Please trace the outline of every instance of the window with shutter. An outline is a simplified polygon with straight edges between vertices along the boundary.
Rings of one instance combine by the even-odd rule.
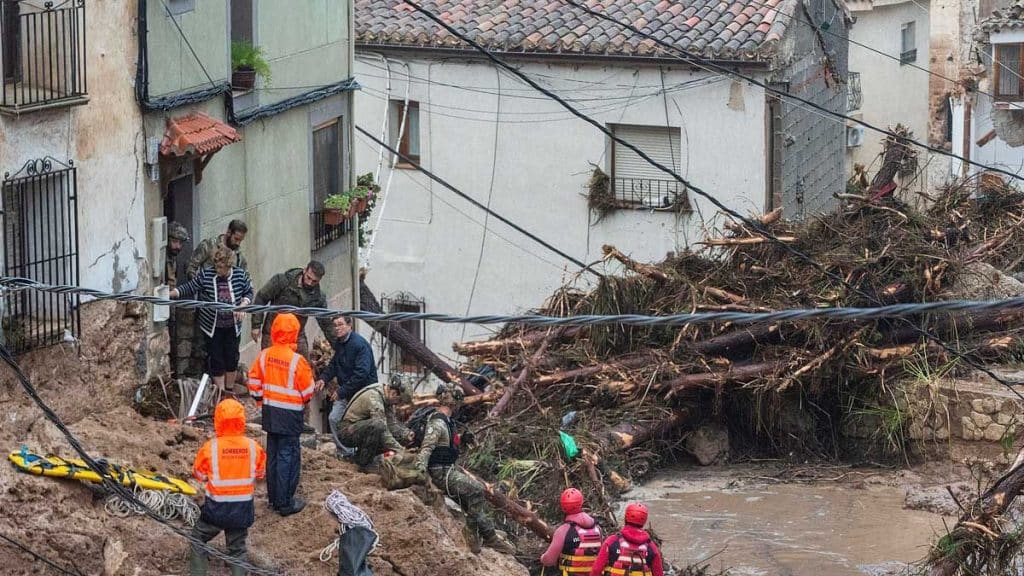
[[[671,176],[654,166],[632,150],[613,141],[611,175],[615,200],[621,204],[652,208],[668,208],[687,202],[684,187]],[[681,168],[681,130],[677,127],[615,125],[610,128],[616,136],[638,148],[655,161],[678,173]]]

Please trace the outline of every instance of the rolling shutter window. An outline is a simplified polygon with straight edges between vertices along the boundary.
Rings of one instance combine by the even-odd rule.
[[[652,165],[628,148],[613,142],[614,157],[613,172],[616,194],[620,199],[637,202],[647,200],[636,197],[636,191],[646,191],[651,192],[664,191],[679,192],[678,183],[669,175]],[[615,135],[640,149],[654,160],[678,173],[680,169],[681,161],[680,129],[675,127],[639,126],[618,125],[611,127]]]

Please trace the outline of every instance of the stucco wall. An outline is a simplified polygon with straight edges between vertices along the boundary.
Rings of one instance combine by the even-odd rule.
[[[845,124],[841,119],[827,116],[799,102],[782,98],[783,145],[782,150],[782,185],[784,214],[788,217],[798,219],[830,211],[836,202],[833,194],[845,191]],[[846,21],[833,3],[827,2],[825,18],[833,35],[818,34],[809,26],[791,23],[780,49],[776,68],[779,72],[773,80],[783,85],[786,91],[835,112],[845,113],[847,104],[845,84],[841,83],[847,74],[848,43],[839,39],[846,35]],[[832,71],[826,70],[826,58]]]
[[[391,98],[420,101],[420,140],[422,164],[464,192],[583,262],[600,258],[602,244],[611,244],[641,261],[656,261],[701,239],[701,226],[715,223],[715,209],[693,194],[694,213],[681,215],[622,209],[592,227],[585,190],[593,162],[608,171],[606,136],[530,88],[503,75],[499,81],[494,68],[476,61],[409,61],[409,69],[392,60]],[[369,257],[368,283],[379,295],[406,291],[424,299],[428,311],[457,313],[516,312],[536,307],[577,268],[413,170],[399,169],[393,172],[382,223],[374,214],[375,246]],[[523,70],[553,88],[603,124],[615,123],[681,127],[681,174],[741,213],[761,212],[765,205],[765,103],[763,91],[702,73],[671,69],[663,73],[668,96],[661,96],[662,72],[656,68],[534,63],[523,63]],[[374,56],[361,53],[356,62],[356,78],[365,88],[356,94],[357,124],[378,135],[381,131],[387,99],[384,63]],[[449,356],[451,341],[485,335],[486,329],[429,323],[426,332],[429,347]],[[376,170],[379,147],[356,134],[357,173]],[[380,180],[386,188],[390,170],[382,169]]]
[[[136,155],[142,153],[141,115],[134,100],[133,77],[137,48],[134,36],[125,32],[135,27],[135,3],[88,2],[86,6],[89,25],[87,56],[89,103],[82,106],[30,113],[17,118],[0,115],[0,172],[16,173],[26,161],[51,155],[62,163],[72,159],[78,168],[77,204],[78,214],[80,284],[95,289],[116,291],[131,290],[139,284],[140,274],[145,266],[145,227],[142,192],[141,165]]]
[[[927,140],[929,115],[927,106],[930,74],[857,45],[851,45],[849,53],[850,71],[860,73],[863,102],[860,111],[862,120],[883,128],[893,127],[901,123],[911,130],[916,140]],[[927,0],[919,0],[890,5],[878,6],[871,10],[854,12],[857,20],[850,30],[851,38],[857,42],[891,55],[899,55],[901,48],[901,28],[907,22],[915,22],[917,59],[912,63],[927,70],[929,66],[929,17]],[[866,129],[864,145],[850,149],[852,162],[877,168],[876,158],[881,152],[883,135]]]
[[[181,29],[180,34],[161,0],[147,0],[148,33],[146,38],[149,57],[149,95],[153,98],[179,92],[186,92],[210,86],[207,72],[215,83],[226,82],[230,75],[230,44],[228,40],[228,1],[197,1],[193,10],[174,16]],[[198,57],[198,61],[192,54],[182,35],[188,40]],[[135,27],[133,22],[122,33]],[[95,20],[90,20],[90,26],[94,25]],[[130,69],[134,70],[134,59]]]
[[[273,275],[291,268],[302,267],[313,257],[320,259],[328,269],[323,288],[334,306],[350,308],[352,304],[351,235],[344,236],[316,254],[312,254],[309,211],[311,203],[311,135],[314,107],[340,110],[347,122],[347,95],[338,95],[319,103],[299,107],[239,129],[243,142],[227,146],[217,153],[203,173],[202,182],[196,185],[194,193],[198,199],[199,238],[209,238],[223,233],[232,219],[239,218],[247,223],[249,231],[242,248],[249,265],[249,272],[256,290]],[[147,116],[147,128],[152,135],[162,133],[167,114],[152,113]],[[213,117],[224,119],[223,101],[217,99],[195,108]],[[152,183],[150,209],[152,218],[163,214],[156,185]],[[186,114],[189,110],[175,110],[172,115]]]

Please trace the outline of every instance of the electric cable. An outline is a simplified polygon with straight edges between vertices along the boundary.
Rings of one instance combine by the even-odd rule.
[[[37,560],[47,565],[59,573],[69,576],[83,576],[82,572],[75,566],[75,571],[73,572],[64,568],[55,562],[31,549],[27,546],[5,535],[0,534],[0,539],[28,554]]]

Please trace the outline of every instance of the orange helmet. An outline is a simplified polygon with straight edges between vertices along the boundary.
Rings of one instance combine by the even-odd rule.
[[[646,524],[648,517],[648,507],[643,503],[631,503],[626,508],[624,518],[626,524],[634,525],[638,527],[642,527]]]
[[[583,495],[577,488],[568,488],[562,492],[560,499],[561,508],[564,513],[568,515],[582,512],[584,499]]]

